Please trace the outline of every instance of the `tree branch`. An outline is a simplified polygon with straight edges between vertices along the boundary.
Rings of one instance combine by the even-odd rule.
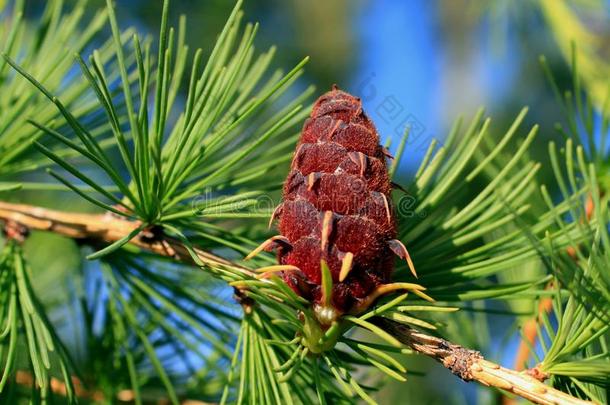
[[[417,352],[434,358],[453,373],[465,381],[476,381],[484,385],[498,388],[507,391],[538,404],[549,405],[580,405],[593,403],[578,399],[544,384],[538,375],[530,371],[518,372],[485,360],[479,352],[464,348],[440,338],[424,334],[405,325],[385,318],[375,317],[374,322],[397,339]],[[28,205],[0,202],[0,221],[20,224],[31,230],[40,230],[52,232],[75,239],[94,240],[111,243],[121,239],[142,224],[136,221],[131,221],[109,214],[82,214],[62,212]],[[131,244],[158,255],[169,257],[190,264],[196,264],[188,250],[181,241],[164,235],[157,238],[150,238],[142,232],[130,241]],[[250,275],[254,274],[251,270],[208,252],[195,248],[195,254],[207,266],[229,266]]]
[[[476,381],[484,385],[501,389],[519,396],[537,404],[548,405],[577,405],[592,404],[592,402],[581,400],[546,385],[542,381],[546,378],[532,370],[520,372],[505,368],[495,363],[488,361],[477,351],[465,348],[442,339],[422,333],[406,325],[381,317],[375,317],[371,321],[417,352],[432,357],[464,381]]]
[[[86,214],[65,212],[29,205],[4,202],[0,201],[0,220],[6,223],[18,223],[31,230],[39,230],[53,232],[70,238],[84,240],[93,240],[108,243],[116,242],[132,232],[142,223],[138,221],[130,221],[109,213],[103,214]],[[185,263],[196,265],[195,261],[187,248],[180,240],[164,235],[159,238],[148,235],[145,231],[133,238],[129,243],[142,249],[161,256],[170,257]],[[228,266],[250,275],[255,275],[251,270],[206,251],[194,247],[194,252],[200,261],[207,266]]]
[[[91,400],[97,402],[102,402],[107,399],[102,391],[96,390],[87,390],[78,378],[73,377],[72,380],[74,390],[77,397],[81,399]],[[36,384],[33,374],[25,371],[19,370],[15,374],[15,383],[25,387],[34,387]],[[64,382],[56,378],[52,377],[50,380],[50,390],[55,394],[67,397],[68,389]],[[158,394],[147,395],[143,392],[143,404],[160,405],[170,404],[170,400],[165,398],[158,398]],[[116,399],[113,403],[117,401],[121,403],[133,403],[135,395],[132,390],[126,389],[118,392]],[[182,399],[180,402],[181,405],[214,405],[211,403],[193,399]]]

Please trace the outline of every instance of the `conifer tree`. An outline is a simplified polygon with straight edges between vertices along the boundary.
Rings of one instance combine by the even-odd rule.
[[[608,85],[592,74],[608,67],[573,45],[565,52],[573,74],[573,89],[560,89],[543,57],[540,63],[564,113],[557,128],[563,139],[547,145],[554,178],[549,185],[536,175],[542,165],[531,157],[539,126],[525,127],[526,107],[506,129],[494,123],[482,109],[469,119],[458,118],[441,144],[433,140],[413,179],[392,191],[398,224],[397,239],[405,243],[418,277],[414,280],[410,261],[398,261],[391,281],[404,288],[371,298],[367,305],[322,324],[312,304],[285,283],[275,255],[263,252],[246,261],[247,254],[272,235],[266,224],[273,217],[301,130],[319,88],[293,86],[305,70],[307,57],[286,71],[272,70],[275,47],[260,52],[253,45],[258,25],[247,23],[238,0],[209,53],[189,48],[185,16],[172,28],[169,19],[170,0],[164,0],[159,34],[145,38],[134,28],[125,29],[111,2],[91,16],[85,0],[68,7],[60,0],[49,0],[40,19],[24,20],[22,1],[0,3],[0,192],[0,399],[6,403],[169,403],[173,404],[234,403],[377,403],[376,391],[389,378],[411,385],[409,358],[429,356],[458,377],[512,398],[543,404],[607,403],[610,378],[609,338],[610,314],[610,181]],[[468,336],[487,326],[485,316],[499,309],[523,328],[523,349],[514,368],[504,367],[486,358],[485,346],[474,348]],[[560,31],[570,12],[539,1],[552,29]],[[408,130],[397,145],[387,145],[394,156],[388,170],[394,179],[401,159],[407,159]],[[324,300],[334,285],[329,271],[322,265],[321,286]],[[537,310],[524,316],[512,304],[516,300],[526,301]],[[506,273],[529,269],[511,279]]]

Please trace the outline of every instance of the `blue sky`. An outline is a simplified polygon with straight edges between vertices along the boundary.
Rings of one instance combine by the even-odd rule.
[[[359,48],[359,63],[348,90],[362,97],[365,109],[376,124],[382,139],[392,138],[393,151],[397,145],[406,125],[411,125],[410,138],[401,167],[403,171],[415,171],[432,137],[442,139],[451,123],[459,114],[472,115],[477,108],[485,104],[489,107],[503,98],[513,85],[520,57],[513,34],[509,31],[502,31],[504,41],[500,51],[494,50],[490,43],[493,37],[489,24],[481,23],[473,37],[464,40],[472,45],[471,53],[458,66],[448,53],[437,24],[439,17],[436,3],[423,0],[404,1],[396,0],[378,0],[365,3],[353,24]]]
[[[439,119],[441,103],[440,81],[441,71],[440,44],[435,32],[433,21],[435,11],[432,3],[422,0],[406,2],[393,0],[380,0],[366,4],[354,25],[361,27],[358,34],[361,48],[359,67],[351,83],[350,91],[362,97],[365,109],[374,121],[383,140],[391,137],[395,149],[406,125],[411,125],[411,132],[408,151],[416,155],[402,162],[410,168],[419,161],[431,137],[439,135],[443,126]]]

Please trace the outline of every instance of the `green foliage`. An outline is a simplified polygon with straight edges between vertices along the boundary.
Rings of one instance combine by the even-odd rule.
[[[97,266],[88,266],[80,281],[80,310],[84,326],[83,337],[84,352],[78,360],[85,374],[102,376],[94,383],[103,390],[106,398],[115,398],[123,389],[130,389],[137,404],[154,396],[159,384],[163,386],[169,399],[174,402],[192,387],[203,386],[207,389],[197,393],[212,399],[217,397],[226,377],[225,369],[232,354],[230,347],[232,332],[240,322],[235,314],[237,308],[226,308],[226,302],[217,296],[220,286],[204,274],[193,269],[155,264],[154,268],[149,266],[151,258],[136,259],[128,255],[113,255],[109,261],[103,261]],[[208,285],[205,290],[196,289],[194,285]]]
[[[72,54],[83,51],[93,41],[106,20],[106,12],[100,11],[91,20],[84,18],[86,2],[82,1],[68,13],[64,12],[63,0],[48,1],[41,19],[35,23],[23,19],[23,0],[12,4],[4,5],[0,33],[1,52],[16,59],[24,69],[33,74],[51,91],[61,97],[65,108],[71,110],[76,117],[86,123],[92,135],[102,147],[106,146],[105,134],[108,126],[103,116],[97,110],[97,104],[91,95],[85,78],[74,74]],[[31,86],[11,69],[4,58],[0,63],[0,92],[3,96],[0,101],[0,177],[6,180],[0,184],[0,190],[18,187],[19,183],[12,181],[15,175],[49,165],[49,161],[31,148],[31,141],[44,140],[53,153],[64,158],[80,156],[75,151],[45,137],[43,132],[28,123],[28,119],[34,118],[50,127],[63,128],[58,111],[45,99],[44,95]],[[111,65],[110,44],[106,43],[99,50],[100,63]],[[31,184],[27,187],[45,187]]]
[[[576,161],[580,164],[575,167],[576,172],[571,175],[570,180],[573,186],[574,179],[579,173],[579,166],[583,166],[585,159],[594,164],[599,177],[598,181],[603,192],[610,190],[610,155],[608,151],[610,132],[610,81],[606,80],[607,93],[605,101],[601,108],[597,109],[588,93],[583,91],[580,78],[578,53],[576,45],[572,42],[571,65],[573,81],[572,89],[561,91],[544,57],[540,57],[540,62],[545,73],[564,114],[565,122],[558,122],[555,129],[566,139],[571,139],[582,147],[576,157],[568,156],[567,167],[569,171]],[[567,189],[561,178],[556,175],[563,194],[566,195]],[[554,168],[557,173],[556,162]],[[583,172],[579,175],[587,175]]]
[[[610,71],[610,65],[603,53],[603,44],[601,40],[602,34],[591,28],[595,26],[594,22],[581,16],[585,14],[595,18],[604,18],[607,6],[602,0],[595,0],[584,2],[562,2],[558,4],[550,0],[540,0],[538,4],[552,33],[565,59],[574,61],[577,56],[581,62],[579,71],[574,70],[574,79],[578,82],[582,81],[591,100],[598,110],[604,110],[608,108],[608,99],[609,95],[608,78]],[[574,93],[575,98],[582,96],[579,91]],[[579,44],[578,48],[574,48],[574,43]]]
[[[610,361],[608,347],[608,328],[610,324],[610,280],[607,269],[610,258],[610,237],[608,231],[608,197],[600,198],[594,166],[581,160],[580,171],[588,174],[583,178],[578,178],[578,183],[583,183],[587,193],[584,197],[576,199],[569,196],[572,216],[566,217],[555,212],[558,227],[565,229],[567,222],[575,222],[587,237],[581,242],[572,241],[569,250],[555,248],[553,238],[549,237],[544,245],[548,269],[556,278],[553,296],[553,309],[551,313],[541,312],[542,323],[538,330],[538,340],[543,352],[542,356],[536,356],[539,369],[553,376],[553,383],[567,391],[584,398],[591,398],[601,403],[605,401],[606,390],[610,383]],[[568,158],[567,176],[576,182],[575,166],[570,164],[573,146],[570,139],[566,145],[565,154]],[[588,200],[593,202],[592,214],[587,214]],[[557,172],[559,183],[565,182],[562,172]],[[577,155],[583,156],[582,146],[577,148]],[[551,210],[555,208],[547,195],[547,201]]]
[[[52,371],[60,371],[65,383],[67,397],[69,401],[75,400],[71,377],[73,369],[67,352],[46,315],[44,307],[33,291],[30,279],[31,273],[20,247],[15,242],[9,242],[2,250],[0,254],[0,326],[0,363],[3,371],[0,381],[0,393],[15,389],[11,381],[16,370],[31,370],[36,386],[34,393],[43,403],[50,395],[50,382]]]
[[[537,127],[532,128],[508,160],[504,157],[511,140],[517,134],[526,112],[525,108],[497,143],[488,142],[490,119],[482,120],[483,110],[479,111],[467,127],[463,130],[461,119],[456,123],[442,146],[435,151],[436,142],[432,143],[409,188],[414,204],[406,210],[400,208],[403,200],[398,201],[398,211],[402,216],[401,237],[407,244],[420,277],[419,281],[427,287],[430,295],[440,301],[468,301],[502,297],[514,299],[538,289],[546,278],[542,277],[518,283],[501,284],[489,278],[536,258],[538,253],[530,240],[530,235],[517,228],[498,237],[491,237],[530,212],[532,196],[537,190],[531,185],[540,164],[529,159],[527,152],[537,132]],[[541,236],[552,225],[553,217],[547,214],[537,218],[528,228],[531,233]],[[399,280],[409,276],[406,266],[402,265],[396,275]],[[567,243],[566,236],[557,236],[557,244]]]
[[[6,60],[55,104],[80,142],[76,142],[43,124],[35,123],[46,134],[86,158],[105,174],[114,187],[109,190],[67,160],[40,143],[35,144],[41,151],[68,172],[97,192],[98,198],[79,191],[82,197],[104,209],[125,217],[141,219],[145,224],[176,223],[194,216],[192,200],[204,193],[215,197],[224,189],[237,187],[252,189],[271,166],[285,160],[288,143],[282,140],[279,148],[263,151],[260,144],[278,139],[304,117],[298,99],[268,116],[261,111],[282,94],[299,75],[305,60],[284,76],[279,71],[268,77],[264,75],[274,53],[274,48],[256,57],[252,43],[257,29],[256,25],[248,25],[240,33],[241,10],[237,4],[205,66],[201,68],[203,55],[200,49],[194,53],[185,106],[178,112],[174,110],[174,103],[181,86],[188,53],[185,43],[184,18],[177,31],[167,25],[168,1],[164,6],[157,59],[154,63],[150,42],[143,43],[135,33],[130,40],[137,63],[130,67],[114,12],[109,1],[108,8],[120,78],[121,99],[125,102],[127,126],[122,125],[112,86],[99,52],[94,51],[88,65],[78,57],[83,73],[105,112],[112,129],[114,143],[121,157],[121,168],[113,164],[108,153],[85,124],[79,121],[52,92],[12,60]],[[205,202],[202,214],[209,210],[219,217],[239,203],[247,207],[253,203],[253,192],[233,196],[231,202],[218,198]],[[49,171],[60,182],[78,192],[76,185],[54,171]],[[116,243],[113,249],[127,243],[130,237]],[[152,97],[154,107],[151,112],[146,101]],[[123,170],[129,174],[128,180],[122,177]],[[179,116],[172,122],[171,115],[175,113]],[[113,193],[113,189],[120,191],[121,197]],[[243,142],[248,142],[243,147],[235,148]]]
[[[567,131],[559,122],[556,129],[567,138],[565,147],[558,151],[554,143],[548,145],[554,172],[563,200],[569,204],[569,211],[565,213],[558,212],[546,188],[541,189],[549,211],[553,213],[557,227],[567,234],[566,230],[572,225],[576,225],[584,239],[579,241],[571,238],[567,249],[558,249],[553,238],[548,234],[542,248],[547,259],[544,263],[555,279],[552,314],[542,313],[542,325],[538,330],[538,340],[543,352],[543,356],[536,356],[540,369],[552,375],[553,384],[572,394],[585,398],[590,398],[601,403],[605,401],[610,383],[610,352],[608,348],[608,330],[610,323],[610,276],[607,269],[610,258],[610,219],[608,215],[609,201],[607,176],[610,160],[607,153],[608,125],[609,116],[607,109],[602,110],[599,119],[594,118],[598,113],[580,87],[580,80],[577,71],[577,53],[573,45],[572,67],[574,71],[574,89],[561,94],[550,70],[542,58],[543,65],[567,119]]]

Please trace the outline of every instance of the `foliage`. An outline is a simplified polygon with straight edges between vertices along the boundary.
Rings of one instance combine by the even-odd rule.
[[[540,0],[539,6],[549,26],[553,33],[561,51],[566,59],[574,58],[577,53],[580,61],[580,70],[573,73],[576,81],[582,80],[593,103],[599,111],[607,108],[609,94],[608,77],[610,73],[610,65],[603,56],[602,33],[592,28],[595,24],[585,20],[602,16],[604,12],[604,5],[602,1],[581,2],[584,4],[570,4],[566,2],[554,2],[547,0]],[[574,42],[578,44],[577,50],[573,46]],[[575,12],[575,8],[582,13]],[[579,97],[578,92],[574,96]]]
[[[11,8],[6,4],[0,30],[0,40],[2,52],[16,59],[24,69],[33,74],[50,90],[61,96],[64,108],[71,110],[75,116],[87,125],[92,135],[103,148],[108,144],[105,136],[108,126],[88,88],[85,78],[73,72],[72,53],[82,52],[96,37],[107,18],[105,11],[99,11],[90,21],[84,17],[87,2],[81,2],[68,13],[64,13],[62,1],[49,1],[38,23],[23,20],[23,1],[17,1]],[[28,123],[28,119],[34,118],[60,130],[66,125],[60,122],[61,114],[47,101],[43,95],[12,70],[5,59],[0,64],[0,87],[3,95],[0,107],[1,120],[0,133],[0,176],[7,180],[0,184],[2,189],[19,187],[18,183],[7,177],[49,165],[49,161],[31,148],[31,140],[42,140],[59,156],[66,158],[79,156],[75,151],[45,137],[43,132]],[[110,56],[110,42],[101,46],[98,52],[99,63],[114,66]],[[109,80],[115,80],[114,74]]]
[[[608,334],[610,307],[610,279],[607,269],[610,262],[610,242],[608,209],[609,163],[607,145],[609,116],[607,108],[597,112],[587,94],[581,92],[576,49],[572,44],[573,90],[562,94],[543,58],[543,65],[567,118],[565,126],[558,122],[557,129],[567,139],[564,147],[559,152],[553,142],[548,146],[556,179],[564,201],[570,202],[569,212],[562,214],[556,211],[556,207],[546,188],[541,189],[549,210],[553,212],[558,228],[565,230],[570,223],[577,225],[585,239],[581,241],[571,240],[568,249],[557,249],[553,237],[547,235],[543,250],[547,259],[544,263],[554,278],[553,310],[550,315],[542,312],[542,325],[538,330],[538,339],[544,355],[538,357],[540,369],[552,375],[554,384],[569,392],[584,398],[591,398],[601,403],[606,400],[606,392],[610,382],[610,364],[608,346]]]
[[[71,378],[72,366],[67,352],[57,335],[46,314],[43,306],[33,291],[30,278],[30,271],[21,248],[11,241],[4,248],[0,257],[0,283],[2,294],[0,298],[1,306],[0,323],[2,325],[0,351],[0,361],[3,371],[0,383],[0,391],[11,391],[15,388],[8,383],[16,370],[24,367],[33,372],[35,385],[32,391],[33,396],[44,402],[50,394],[50,382],[52,373],[55,368],[59,370],[65,382],[66,392],[68,399],[74,400],[74,391]]]

